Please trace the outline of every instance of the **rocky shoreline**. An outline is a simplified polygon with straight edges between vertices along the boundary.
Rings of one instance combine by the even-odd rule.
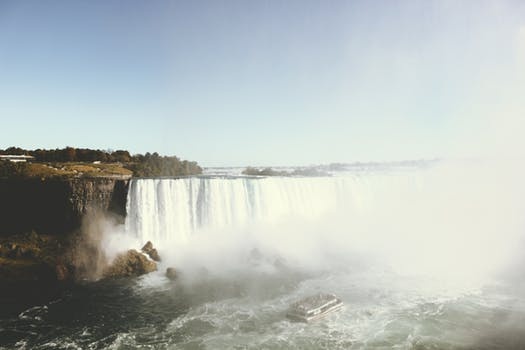
[[[105,232],[104,224],[118,225],[124,223],[126,212],[126,202],[129,179],[113,178],[71,178],[67,179],[0,179],[0,283],[5,287],[26,284],[35,284],[39,286],[50,286],[98,280],[108,278],[117,278],[137,276],[157,270],[157,264],[160,260],[160,256],[151,242],[146,242],[142,249],[123,251],[114,259],[110,261],[101,246]],[[167,277],[173,279],[177,274],[175,269],[170,268]]]
[[[39,235],[34,232],[29,233],[13,235],[0,238],[0,280],[3,282],[54,282],[67,281],[71,279],[73,269],[72,260],[72,237],[67,237],[47,235]]]
[[[147,242],[145,246],[140,250],[131,249],[121,253],[110,262],[100,248],[80,233],[67,237],[44,235],[32,233],[21,234],[0,238],[0,283],[12,285],[30,283],[43,285],[66,284],[107,279],[134,277],[149,273],[157,270],[157,263],[161,258],[151,242]],[[171,277],[174,271],[171,267]]]

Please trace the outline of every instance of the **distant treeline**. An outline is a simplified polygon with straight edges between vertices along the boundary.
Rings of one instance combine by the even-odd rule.
[[[257,176],[304,176],[308,177],[323,176],[329,176],[329,174],[318,169],[314,167],[309,167],[297,168],[292,171],[276,170],[269,167],[262,169],[252,167],[248,167],[242,171],[242,175]]]
[[[182,160],[175,156],[161,156],[157,153],[136,154],[132,155],[126,150],[107,151],[82,148],[66,147],[62,149],[47,149],[27,150],[16,147],[11,147],[0,151],[0,155],[29,155],[35,157],[34,162],[50,163],[59,162],[57,163],[80,162],[122,163],[122,167],[132,170],[135,176],[143,177],[154,176],[170,176],[193,175],[202,173],[202,169],[196,162],[192,161]]]

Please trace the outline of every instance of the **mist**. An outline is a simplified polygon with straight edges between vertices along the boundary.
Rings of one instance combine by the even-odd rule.
[[[258,199],[260,217],[246,219],[242,203],[236,203],[237,197],[233,196],[220,205],[226,205],[228,210],[208,213],[213,219],[186,232],[184,228],[166,232],[169,226],[160,228],[161,236],[148,235],[148,232],[128,232],[127,242],[136,247],[150,239],[157,245],[165,266],[175,266],[183,272],[200,274],[204,269],[210,273],[235,277],[239,271],[257,270],[272,273],[284,267],[305,271],[331,271],[335,269],[368,268],[384,268],[406,275],[419,275],[464,283],[486,283],[497,273],[516,268],[515,264],[523,239],[522,201],[524,190],[520,183],[523,173],[516,170],[512,163],[501,163],[497,165],[492,160],[444,161],[429,169],[420,169],[389,174],[378,173],[364,176],[344,175],[321,179],[264,179],[254,180],[259,191],[276,192],[266,199]],[[221,190],[208,196],[220,193],[229,197],[228,180],[212,180],[206,186],[216,186]],[[302,182],[305,187],[289,188],[290,193],[282,193],[290,181]],[[165,201],[164,197],[149,200],[160,201],[159,207],[170,204]],[[162,225],[164,221],[145,222],[155,227]],[[122,232],[115,241],[121,246],[127,244],[121,238]],[[296,200],[303,200],[307,205],[297,205]],[[111,248],[114,252],[117,246],[110,244]],[[184,220],[180,215],[173,220]],[[188,210],[184,203],[181,211]]]

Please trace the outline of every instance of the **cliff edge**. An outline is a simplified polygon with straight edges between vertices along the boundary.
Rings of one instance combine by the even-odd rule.
[[[40,234],[47,234],[58,235],[70,233],[76,230],[80,227],[82,219],[91,209],[114,214],[123,221],[126,213],[126,200],[130,177],[118,176],[120,177],[66,178],[14,178],[0,179],[0,236],[4,236],[34,231]]]

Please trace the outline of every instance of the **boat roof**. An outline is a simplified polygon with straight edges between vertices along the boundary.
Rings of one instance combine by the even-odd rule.
[[[292,307],[298,311],[306,312],[310,310],[319,308],[328,304],[339,301],[339,299],[333,294],[320,293],[315,295],[305,298],[293,304],[292,303]]]

